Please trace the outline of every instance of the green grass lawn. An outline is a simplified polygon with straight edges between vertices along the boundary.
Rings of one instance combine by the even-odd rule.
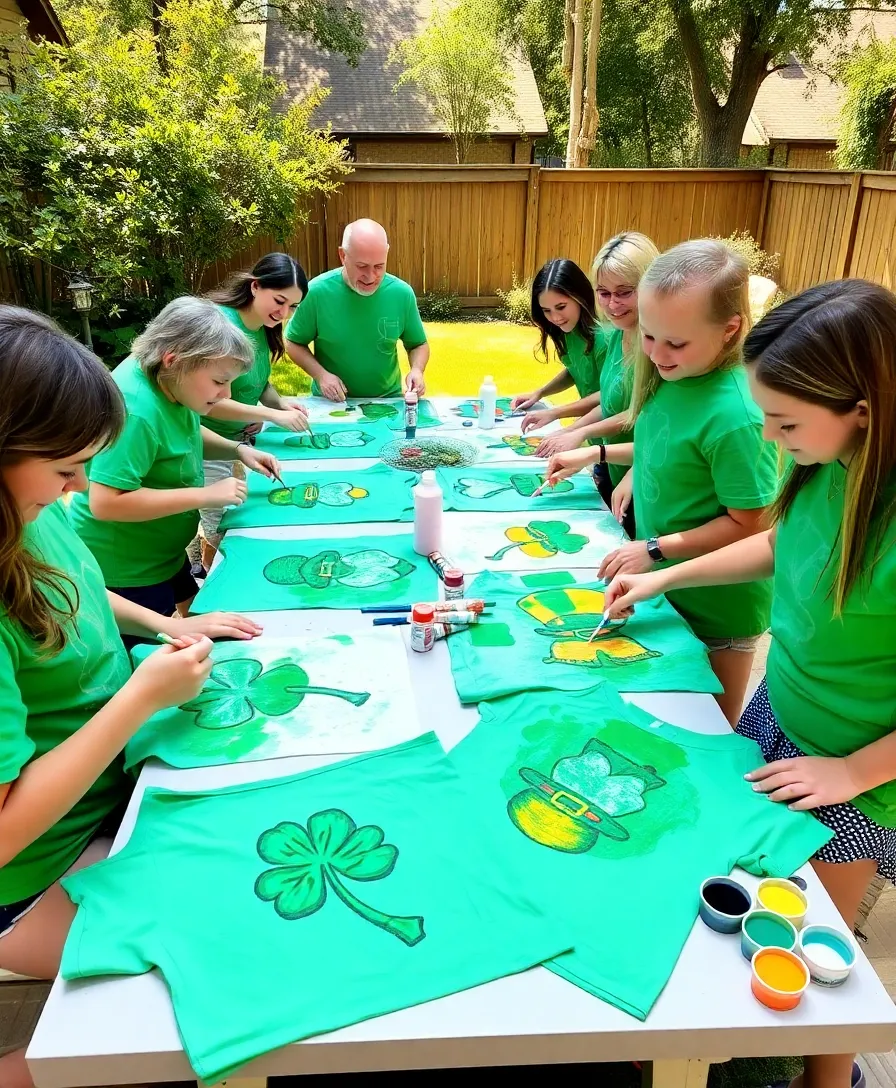
[[[485,375],[492,374],[502,397],[533,390],[546,382],[557,370],[556,363],[543,363],[533,355],[539,336],[534,328],[500,321],[453,322],[425,323],[431,347],[431,358],[426,372],[427,394],[435,396],[475,396]],[[273,369],[273,381],[280,394],[293,396],[307,393],[311,385],[302,371],[288,360],[281,360]],[[575,391],[569,390],[552,399],[563,402],[574,399]],[[403,368],[407,367],[404,351],[400,349]]]

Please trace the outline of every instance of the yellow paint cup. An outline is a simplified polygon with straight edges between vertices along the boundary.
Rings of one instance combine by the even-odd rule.
[[[751,991],[758,1001],[774,1011],[788,1011],[797,1007],[809,983],[809,970],[801,958],[793,952],[780,948],[763,948],[756,952],[751,962]]]
[[[770,911],[790,921],[797,930],[801,929],[805,922],[809,907],[808,897],[793,881],[781,878],[768,878],[760,882],[756,891],[756,909]]]

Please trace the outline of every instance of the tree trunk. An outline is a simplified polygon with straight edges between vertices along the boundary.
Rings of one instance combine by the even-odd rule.
[[[877,133],[876,163],[874,170],[888,170],[889,146],[896,117],[896,93],[891,98],[887,109],[886,116]]]
[[[564,15],[564,39],[562,57],[562,67],[568,83],[571,82],[572,70],[574,29],[573,18],[573,11],[575,0],[565,0]]]
[[[580,129],[576,143],[574,165],[579,168],[590,166],[591,155],[595,145],[599,122],[599,117],[596,98],[597,66],[602,12],[602,0],[592,0],[592,9],[588,40],[588,49],[584,91],[584,109]]]
[[[652,144],[652,134],[649,117],[648,105],[645,97],[642,94],[640,99],[641,111],[641,124],[642,136],[645,152],[645,166],[651,169],[653,165]]]
[[[566,168],[573,168],[575,161],[575,153],[581,127],[582,113],[583,63],[584,29],[584,0],[575,0],[575,7],[572,17],[574,30],[573,41],[572,72],[570,90],[570,115],[566,160]]]
[[[162,16],[168,0],[151,0],[151,26],[160,70],[163,74],[167,73],[168,68],[163,35]]]

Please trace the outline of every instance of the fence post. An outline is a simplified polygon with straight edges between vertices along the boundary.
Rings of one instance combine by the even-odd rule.
[[[767,219],[768,205],[770,196],[771,180],[771,175],[766,168],[764,173],[757,228],[756,239],[757,245],[761,248],[763,248],[765,227]]]
[[[528,283],[535,275],[536,244],[537,240],[539,197],[540,190],[539,181],[540,167],[535,164],[529,166],[528,176],[526,214],[524,232],[523,280]]]
[[[859,216],[861,209],[864,175],[860,171],[853,175],[850,187],[844,224],[844,232],[842,236],[835,269],[836,276],[841,279],[847,275],[853,252],[856,236]]]

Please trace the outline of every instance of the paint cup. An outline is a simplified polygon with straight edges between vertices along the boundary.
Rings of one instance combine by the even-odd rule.
[[[742,953],[747,960],[751,961],[756,952],[763,948],[781,948],[792,952],[797,948],[798,934],[793,924],[781,916],[766,910],[753,910],[743,919],[741,938]]]
[[[699,915],[707,926],[719,933],[732,934],[740,930],[743,918],[751,909],[751,897],[743,886],[729,877],[719,877],[705,879],[700,888]]]
[[[766,878],[757,887],[755,909],[769,911],[788,919],[798,931],[803,927],[809,907],[809,902],[806,893],[790,880],[782,878]]]
[[[764,948],[755,953],[751,962],[751,991],[758,1001],[770,1009],[776,1011],[788,1011],[797,1007],[809,983],[809,970],[801,958],[793,952],[779,948]]]
[[[799,934],[799,951],[808,968],[811,979],[816,984],[833,987],[842,985],[849,976],[856,962],[857,952],[854,940],[845,932],[829,926],[816,924],[807,926]]]

